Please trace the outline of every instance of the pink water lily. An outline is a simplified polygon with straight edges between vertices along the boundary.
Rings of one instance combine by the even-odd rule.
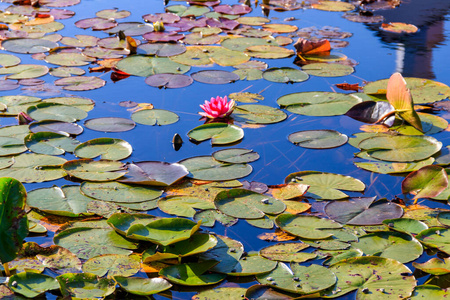
[[[199,106],[205,111],[203,112],[199,112],[199,114],[207,118],[213,119],[216,118],[222,118],[226,117],[230,115],[234,109],[235,104],[234,100],[230,100],[228,103],[227,96],[223,97],[217,96],[216,98],[212,97],[210,101],[206,101],[206,99],[204,104]]]

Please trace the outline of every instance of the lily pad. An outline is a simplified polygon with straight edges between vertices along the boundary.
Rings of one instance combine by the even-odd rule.
[[[100,200],[104,201],[122,203],[135,203],[142,202],[155,199],[162,195],[162,191],[160,190],[149,187],[137,186],[133,186],[117,182],[104,182],[99,183],[91,182],[83,182],[80,187],[83,194],[89,197]]]
[[[412,293],[416,283],[414,276],[404,276],[411,272],[409,268],[395,260],[387,258],[372,256],[351,258],[337,263],[331,266],[329,270],[335,274],[337,278],[337,282],[335,286],[326,292],[325,296],[331,298],[339,297],[353,291],[357,291],[356,297],[359,299],[397,299],[400,297],[409,297]]]
[[[247,47],[247,49],[244,53],[249,56],[258,58],[269,59],[275,59],[286,58],[294,55],[294,51],[290,49],[283,48],[283,47],[268,45],[255,45],[257,46],[253,46]]]
[[[46,56],[45,61],[52,64],[69,67],[70,66],[84,66],[89,64],[96,60],[95,59],[85,55],[81,53],[71,53],[59,52],[61,53],[56,53]]]
[[[300,70],[295,69],[286,67],[281,67],[283,68],[270,68],[263,72],[263,78],[267,80],[272,82],[289,83],[301,82],[305,81],[309,78],[308,74]]]
[[[167,125],[175,123],[179,120],[179,116],[171,111],[159,109],[143,109],[135,112],[131,115],[132,120],[139,124],[154,126],[155,125]]]
[[[280,289],[290,292],[300,294],[312,294],[326,289],[332,286],[336,283],[336,276],[325,267],[313,264],[307,267],[293,262],[291,264],[291,270],[285,263],[279,263],[276,269],[267,274],[256,276],[256,279],[263,284],[275,286]]]
[[[277,262],[265,258],[258,255],[259,256],[250,256],[241,258],[228,275],[233,276],[248,276],[257,275],[269,272],[273,270],[277,266]]]
[[[87,117],[87,113],[83,110],[73,106],[64,105],[56,103],[42,103],[28,107],[27,112],[32,118],[38,121],[51,120],[55,121],[68,122],[74,122],[83,119]]]
[[[124,169],[124,165],[122,162],[105,160],[95,161],[91,159],[81,159],[77,160],[72,160],[67,162],[63,164],[62,168],[65,172],[71,176],[90,181],[110,181],[115,180],[123,176],[127,172]]]
[[[364,183],[359,180],[352,177],[338,174],[328,173],[323,173],[315,171],[303,171],[290,174],[285,179],[285,183],[296,182],[308,185],[310,186],[307,193],[304,195],[318,199],[322,199],[333,200],[345,198],[349,196],[339,190],[356,191],[362,192],[365,188]]]
[[[158,186],[169,186],[173,184],[185,176],[189,174],[189,173],[185,166],[177,163],[169,164],[171,163],[163,162],[148,161],[146,162],[137,162],[133,164],[127,164],[127,174],[121,179],[119,181],[124,183],[137,184],[149,185]]]
[[[0,136],[0,156],[7,156],[17,154],[19,154],[26,151],[28,149],[27,148],[24,143],[23,139],[13,138],[15,137]]]
[[[282,111],[278,109],[268,106],[256,104],[252,104],[248,105],[240,105],[235,108],[232,115],[235,120],[240,122],[244,122],[252,124],[271,124],[280,122],[286,119],[287,115]]]
[[[146,296],[158,293],[168,289],[172,286],[168,281],[162,278],[146,278],[134,277],[130,278],[121,276],[114,276],[114,280],[120,285],[120,287],[129,293],[137,295]]]
[[[56,245],[66,248],[76,255],[81,259],[87,259],[104,254],[123,254],[127,255],[132,253],[132,249],[137,249],[138,245],[139,244],[131,242],[118,234],[113,230],[107,227],[94,228],[82,227],[72,228],[62,231],[56,235],[53,240]]]
[[[210,84],[225,84],[234,82],[240,79],[241,78],[237,75],[231,72],[220,70],[202,70],[204,71],[199,71],[195,73],[191,74],[192,78],[196,81],[203,83]]]
[[[124,159],[131,155],[132,151],[132,147],[129,143],[125,141],[120,139],[106,138],[96,138],[80,144],[73,150],[74,154],[78,157],[85,158],[94,158],[98,156],[102,159],[115,160],[119,160]]]
[[[165,43],[146,43],[138,46],[137,49],[138,54],[150,55],[154,55],[160,57],[168,57],[181,54],[187,51],[185,46],[181,44]]]
[[[381,232],[370,233],[360,237],[358,242],[352,243],[352,247],[362,250],[367,255],[374,255],[382,257],[394,259],[402,263],[406,263],[415,260],[422,254],[423,250],[422,246],[419,241],[418,241],[409,234],[397,232],[385,232],[381,231]]]
[[[245,293],[247,289],[246,288],[228,287],[221,287],[223,288],[208,289],[210,290],[201,291],[197,294],[192,297],[192,300],[197,300],[206,299],[210,300],[233,299],[239,299],[244,298]]]
[[[138,213],[132,213],[134,214],[126,213],[116,213],[112,215],[107,219],[107,224],[113,228],[114,230],[122,235],[126,235],[127,232],[130,227],[136,224],[146,224],[155,219],[155,217],[151,215]]]
[[[228,216],[217,210],[213,209],[207,209],[209,210],[204,210],[196,212],[193,218],[197,222],[201,220],[202,224],[202,226],[207,227],[214,227],[216,221],[227,227],[231,226],[237,223],[238,219]]]
[[[442,275],[450,273],[450,259],[447,257],[442,260],[438,258],[434,257],[435,258],[432,258],[426,262],[422,263],[418,263],[414,262],[412,263],[415,268],[427,273],[434,275]]]
[[[282,213],[286,208],[285,204],[281,201],[258,193],[243,189],[230,189],[232,190],[223,191],[218,194],[217,195],[214,201],[216,207],[222,212],[228,215],[236,218],[251,219],[258,219],[265,216],[265,214],[272,214],[274,215]]]
[[[103,117],[101,118],[90,119],[84,122],[84,125],[88,128],[92,130],[106,132],[122,132],[132,130],[136,126],[135,122],[129,119],[114,117]]]
[[[203,210],[210,209],[216,209],[213,203],[209,201],[200,198],[187,196],[167,196],[169,197],[162,198],[158,200],[158,207],[163,211],[169,214],[186,217],[191,217],[191,218],[195,215],[196,211],[195,209]]]
[[[232,239],[224,236],[216,236],[217,240],[217,244],[213,248],[206,252],[200,254],[199,256],[202,261],[207,261],[216,260],[220,257],[220,261],[214,265],[211,269],[212,272],[228,273],[232,271],[240,259],[244,251],[244,248],[241,242]]]
[[[186,87],[192,84],[193,80],[190,76],[181,74],[174,74],[164,73],[162,74],[158,74],[152,75],[148,77],[145,79],[145,83],[151,86],[161,88],[181,88]]]
[[[328,203],[325,208],[326,215],[332,219],[342,224],[355,225],[376,225],[381,224],[384,220],[389,219],[400,218],[403,213],[403,209],[397,204],[384,200],[375,201],[376,197],[367,197],[365,198],[353,198],[343,201],[336,201]]]
[[[354,68],[350,66],[336,63],[312,63],[306,65],[302,67],[302,70],[308,74],[320,77],[339,77],[349,75],[354,72]]]
[[[425,166],[432,165],[434,161],[433,157],[415,162],[404,163],[394,162],[387,162],[376,160],[371,157],[370,158],[367,154],[367,158],[371,160],[370,162],[355,162],[355,165],[360,168],[373,172],[384,174],[390,174],[403,173],[415,171]]]
[[[344,114],[356,104],[361,102],[361,99],[350,94],[346,94],[327,92],[303,92],[299,93],[295,93],[286,95],[278,98],[277,103],[281,107],[293,113],[311,116],[331,116]]]
[[[336,11],[340,12],[351,11],[355,9],[354,5],[350,3],[334,1],[323,1],[323,0],[316,3],[312,4],[312,7],[319,10],[332,11]]]
[[[14,164],[7,168],[0,169],[0,177],[12,177],[22,182],[30,183],[37,182],[49,181],[61,178],[66,175],[65,171],[60,166],[67,161],[64,158],[40,154],[22,154],[14,158]]]
[[[133,239],[148,241],[159,245],[166,246],[188,239],[199,229],[201,223],[197,223],[187,219],[177,218],[164,218],[162,219],[158,219],[151,221],[145,225],[141,224],[135,224],[130,227],[127,232],[127,237]]]
[[[1,53],[0,56],[0,66],[3,67],[9,67],[14,66],[20,64],[21,60],[20,58],[14,55],[10,54]],[[4,48],[4,45],[1,46]]]
[[[450,229],[442,227],[433,227],[423,231],[415,237],[424,244],[429,247],[436,248],[445,253],[450,255]]]
[[[74,150],[80,143],[79,141],[68,136],[68,134],[62,134],[51,132],[39,132],[37,133],[31,133],[25,137],[24,142],[28,149],[34,153],[52,155],[61,155],[66,152],[73,152]]]
[[[17,53],[31,54],[47,52],[51,49],[58,47],[57,43],[45,39],[23,38],[18,38],[16,39],[9,39],[2,42],[2,46],[5,50]],[[0,63],[4,67],[12,66],[17,64],[6,64]],[[5,55],[7,54],[2,54]]]
[[[186,159],[180,162],[180,164],[184,165],[190,173],[190,177],[200,180],[219,181],[230,180],[244,177],[248,175],[252,172],[252,166],[245,164],[227,164],[221,163],[215,160],[209,156],[200,156]]]
[[[241,51],[241,52],[245,51],[248,47],[252,46],[263,45],[277,45],[278,44],[271,39],[265,39],[253,37],[238,37],[236,38],[232,38],[226,39],[220,43],[222,46],[228,49],[236,51]]]
[[[211,139],[211,144],[215,145],[219,145],[228,144],[236,142],[240,140],[244,137],[244,133],[242,129],[235,125],[231,125],[224,123],[211,123],[202,125],[201,125],[189,131],[188,134],[189,138],[197,142],[201,142],[206,140]]]
[[[94,274],[86,273],[75,274],[73,273],[69,273],[61,275],[56,278],[61,286],[61,291],[63,295],[67,297],[86,298],[102,298],[114,293],[116,284],[114,280],[105,278],[101,278]]]
[[[131,75],[146,77],[156,74],[168,73],[175,74],[183,74],[189,71],[190,67],[173,61],[168,58],[164,57],[156,57],[142,56],[139,55],[135,56],[131,56],[123,59],[116,64],[116,68],[121,71],[127,73]]]
[[[13,74],[11,75],[6,76],[6,78],[11,79],[22,79],[37,78],[45,75],[49,72],[49,68],[48,67],[43,65],[27,64],[18,64],[20,65],[10,67],[6,67],[0,68],[0,75]]]
[[[294,235],[297,236],[308,239],[324,239],[332,236],[333,234],[327,231],[327,229],[335,229],[342,228],[342,225],[331,220],[321,218],[313,216],[298,215],[288,214],[283,214],[278,216],[275,220],[277,226],[281,228],[282,230]]]
[[[344,134],[338,132],[334,130],[309,130],[305,131],[301,131],[293,133],[288,136],[288,140],[296,145],[306,148],[317,149],[326,149],[338,147],[343,145],[348,141],[348,137]]]
[[[260,155],[256,152],[252,150],[236,148],[231,148],[233,149],[226,149],[217,151],[212,154],[213,158],[220,162],[225,163],[247,163],[255,161],[259,159]]]
[[[387,219],[382,222],[382,223],[386,225],[391,229],[400,232],[411,234],[417,234],[424,230],[428,229],[428,227],[425,223],[418,220],[407,218],[403,217],[405,218]]]
[[[106,83],[106,81],[98,77],[92,76],[72,76],[74,77],[69,77],[58,79],[53,83],[57,86],[62,86],[63,89],[73,91],[84,91],[91,90],[103,87]]]
[[[106,275],[110,278],[113,276],[122,276],[129,277],[135,274],[139,271],[140,267],[140,256],[135,254],[130,255],[130,256],[122,254],[106,254],[98,256],[88,259],[83,265],[83,272],[87,273],[91,273],[102,277]]]
[[[91,215],[91,214],[87,212],[87,204],[94,199],[84,196],[80,191],[80,186],[76,185],[65,185],[60,188],[56,186],[49,188],[42,188],[33,190],[28,193],[27,204],[31,207],[51,214],[72,217],[77,217]]]
[[[9,288],[16,293],[23,295],[29,298],[33,298],[38,296],[50,290],[59,289],[59,285],[56,279],[52,278],[51,276],[40,274],[32,272],[21,272],[23,273],[16,274],[10,277],[10,280],[8,284]],[[15,282],[17,284],[12,284]]]
[[[307,261],[313,259],[318,255],[314,253],[302,252],[301,251],[309,247],[310,245],[299,242],[295,243],[281,243],[274,245],[266,247],[260,250],[260,255],[269,259],[278,261],[289,262],[294,262],[299,263]]]
[[[205,273],[211,268],[218,263],[215,261],[207,261],[199,263],[189,263],[171,266],[163,269],[158,273],[170,281],[177,284],[191,286],[201,286],[214,284],[219,282],[226,278],[226,274],[209,273]]]
[[[438,152],[442,148],[442,143],[430,136],[375,136],[362,140],[358,145],[359,148],[368,152],[369,155],[377,159],[390,161],[405,162],[416,161],[425,159]]]

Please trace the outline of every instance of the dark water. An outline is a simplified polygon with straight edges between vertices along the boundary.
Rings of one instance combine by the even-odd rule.
[[[96,102],[96,108],[89,113],[88,118],[101,117],[130,117],[131,113],[126,108],[119,106],[119,102],[128,100],[143,103],[151,103],[157,108],[175,111],[180,117],[180,121],[173,125],[156,127],[139,125],[132,131],[120,133],[99,133],[87,129],[77,138],[82,142],[99,137],[111,137],[124,139],[133,146],[133,155],[125,161],[161,161],[174,162],[194,156],[209,155],[213,152],[228,147],[211,147],[208,141],[197,145],[188,141],[187,132],[202,123],[197,113],[203,101],[217,95],[223,96],[235,92],[246,91],[256,93],[261,92],[265,99],[261,104],[277,107],[276,99],[289,93],[311,91],[334,91],[336,83],[360,83],[387,78],[395,71],[402,72],[404,76],[427,78],[450,84],[450,22],[447,15],[450,9],[450,1],[442,0],[407,0],[400,8],[378,12],[386,17],[386,21],[400,21],[418,25],[420,30],[417,34],[397,36],[379,31],[379,25],[367,25],[348,21],[342,18],[342,13],[313,10],[300,10],[289,12],[269,12],[273,23],[286,23],[282,20],[290,16],[297,19],[288,23],[301,28],[331,26],[352,33],[352,37],[348,38],[349,47],[335,50],[358,62],[355,73],[346,77],[330,78],[313,77],[303,83],[289,84],[273,83],[265,80],[251,81],[240,81],[225,85],[211,85],[195,82],[189,87],[181,89],[158,89],[145,85],[144,78],[133,77],[114,83],[109,78],[110,73],[99,75],[108,82],[106,86],[97,90],[82,92],[73,92],[69,94],[90,98]],[[361,123],[344,116],[315,118],[287,113],[290,117],[283,122],[255,129],[244,127],[245,137],[237,146],[257,151],[262,157],[252,164],[254,170],[245,180],[263,182],[267,184],[281,184],[289,173],[300,171],[313,170],[350,175],[363,181],[367,187],[364,195],[391,198],[402,197],[400,185],[403,177],[375,174],[355,168],[353,154],[358,150],[347,144],[339,148],[327,150],[311,150],[295,146],[286,139],[288,135],[296,131],[311,129],[333,129],[348,135],[359,132]],[[133,14],[123,21],[142,21],[141,15],[165,11],[163,2],[152,0],[82,0],[81,4],[67,8],[77,13],[73,18],[60,21],[67,26],[59,33],[65,36],[84,34],[106,37],[106,33],[79,29],[72,24],[77,20],[93,17],[98,10],[116,8],[129,11]],[[257,239],[256,235],[268,231],[249,226],[242,220],[236,225],[226,229],[218,225],[211,230],[243,242],[246,251],[257,251],[270,243]],[[63,179],[57,181],[26,185],[27,190],[55,185],[61,186],[70,182]],[[265,61],[272,67],[288,66],[296,68],[292,58]],[[185,141],[179,152],[173,150],[171,140],[174,133],[179,133]],[[449,145],[450,133],[445,132],[433,135],[445,145]],[[174,299],[187,299],[193,296],[192,292],[173,292]],[[25,91],[14,90],[1,93],[2,95],[35,94]],[[23,63],[37,63],[30,56],[18,54]],[[46,238],[28,238],[27,241],[48,242],[52,233]],[[249,16],[263,16],[261,9],[257,7]],[[16,120],[3,118],[2,125],[16,124]],[[238,286],[247,287],[255,282],[238,282]],[[447,207],[445,203],[427,203],[436,207]],[[42,78],[51,83],[56,79],[48,75]],[[37,94],[36,96],[45,98],[61,95]],[[417,262],[430,259],[425,253]],[[212,69],[234,70],[215,65]],[[440,113],[443,118],[450,119],[449,113]],[[202,69],[193,67],[190,74]],[[181,4],[185,2],[170,2],[169,5]],[[154,209],[151,214],[164,214]],[[66,159],[73,159],[72,155],[66,154]],[[226,282],[221,284],[230,286],[233,282]],[[1,10],[10,4],[1,4]],[[222,3],[235,4],[234,0]]]

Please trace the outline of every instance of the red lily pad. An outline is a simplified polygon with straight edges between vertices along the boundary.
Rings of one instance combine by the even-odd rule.
[[[171,24],[180,21],[181,17],[177,15],[172,13],[158,13],[154,14],[147,14],[141,17],[147,22],[154,23],[159,21],[164,23],[165,24]]]
[[[4,91],[11,90],[18,88],[20,86],[18,82],[14,80],[10,80],[6,79],[4,80],[0,80],[0,91]]]
[[[448,177],[445,169],[439,166],[435,165],[429,165],[423,167],[416,171],[411,172],[402,182],[402,193],[414,193],[415,195],[414,199],[425,198],[432,198],[438,196],[441,192],[447,188],[448,184]]]
[[[183,44],[163,43],[147,43],[145,44],[139,45],[137,48],[137,53],[139,54],[150,55],[155,55],[159,57],[168,57],[181,54],[185,52],[186,52],[186,48]]]
[[[143,23],[139,22],[120,22],[122,23],[118,23],[118,25],[111,29],[105,31],[106,33],[111,34],[115,34],[120,32],[121,30],[127,36],[138,36],[153,31],[153,26],[150,24]]]
[[[105,30],[113,28],[117,26],[117,22],[114,20],[99,18],[86,18],[88,19],[83,19],[76,22],[75,21],[75,26],[82,29],[86,29],[90,28],[93,30]]]
[[[223,5],[219,5],[214,7],[214,11],[218,12],[219,13],[234,15],[244,15],[251,12],[252,10],[252,8],[246,5],[238,4],[230,6],[230,5],[225,4]]]

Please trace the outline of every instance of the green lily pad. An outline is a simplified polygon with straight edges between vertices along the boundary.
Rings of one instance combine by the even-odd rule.
[[[193,80],[190,76],[181,74],[176,74],[164,73],[162,74],[158,74],[152,75],[150,76],[145,79],[145,83],[151,86],[161,88],[181,88],[186,87],[192,84]]]
[[[414,300],[421,299],[443,299],[447,298],[450,294],[450,290],[448,288],[444,289],[438,286],[434,285],[426,284],[427,285],[422,285],[416,286],[410,299]]]
[[[337,278],[337,284],[325,293],[326,298],[333,298],[341,296],[353,291],[357,291],[356,295],[357,299],[393,299],[406,298],[411,295],[416,284],[416,279],[412,276],[406,276],[411,270],[401,263],[395,260],[387,258],[372,256],[351,258],[337,263],[331,266],[329,270],[335,274]]]
[[[399,125],[395,124],[390,129],[398,132],[403,135],[421,135],[425,134],[430,135],[440,132],[444,130],[448,127],[448,121],[438,116],[425,113],[417,112],[420,119],[423,131],[421,132],[408,123],[402,122]]]
[[[406,263],[416,259],[423,253],[423,249],[419,241],[408,234],[397,232],[375,232],[359,237],[359,241],[352,243],[352,247],[360,249],[367,255],[374,255],[382,257],[394,259],[402,263]]]
[[[49,181],[61,178],[66,175],[65,171],[60,166],[66,162],[64,158],[40,154],[22,154],[14,158],[14,164],[7,168],[0,169],[0,177],[12,177],[22,182],[30,183],[37,182]]]
[[[84,125],[88,128],[92,130],[106,132],[122,132],[132,130],[136,126],[135,122],[129,119],[116,117],[104,117],[100,118],[90,119],[85,121]]]
[[[133,213],[135,214],[125,213],[116,213],[112,215],[107,219],[107,224],[113,228],[116,231],[122,235],[126,235],[127,232],[130,227],[136,224],[147,224],[151,221],[155,219],[155,217],[147,214]]]
[[[450,212],[443,211],[438,214],[437,219],[438,220],[440,224],[450,227]]]
[[[135,56],[131,56],[123,59],[116,64],[116,68],[121,71],[135,76],[147,77],[151,75],[164,73],[183,74],[189,71],[191,67],[173,61],[168,58],[164,57],[156,57],[142,56],[139,55]]]
[[[339,190],[364,192],[365,187],[364,183],[359,180],[352,177],[338,174],[317,172],[318,171],[303,171],[290,174],[285,179],[285,183],[295,182],[305,184],[310,186],[305,196],[321,199],[333,200],[346,198],[349,196]]]
[[[68,134],[62,134],[51,132],[39,132],[37,133],[32,133],[26,136],[24,140],[25,144],[29,150],[35,153],[41,154],[54,155],[61,155],[66,152],[73,152],[74,150],[80,143],[79,141],[68,136]]]
[[[448,98],[450,95],[450,87],[442,83],[427,79],[421,78],[412,78],[405,78],[407,83],[407,87],[410,89],[414,103],[417,104],[421,104],[435,102]],[[384,96],[386,93],[388,79],[378,80],[379,81],[372,82],[364,86],[364,93],[371,95]]]
[[[168,289],[173,286],[168,281],[162,278],[146,278],[134,277],[130,278],[121,276],[114,276],[114,280],[120,285],[120,287],[129,293],[136,295],[146,296],[158,293],[164,291]]]
[[[0,157],[0,169],[8,168],[9,167],[14,164],[14,158],[12,157]]]
[[[436,248],[445,253],[450,255],[450,229],[441,227],[432,227],[421,232],[415,237],[424,244],[429,247]]]
[[[278,46],[278,44],[273,40],[269,39],[265,39],[253,37],[236,37],[238,38],[233,38],[225,39],[225,40],[221,42],[221,45],[226,48],[231,50],[243,52],[249,47],[251,46],[264,45],[273,45]]]
[[[264,229],[271,229],[274,227],[274,223],[271,219],[266,216],[264,216],[264,217],[256,219],[246,219],[246,222],[252,226]]]
[[[49,68],[48,67],[43,65],[27,64],[21,64],[19,65],[10,67],[6,67],[0,68],[0,75],[13,74],[11,75],[6,76],[6,78],[11,79],[22,79],[37,78],[45,75],[49,72]]]
[[[246,68],[241,68],[243,69],[238,69],[232,72],[237,75],[238,75],[240,80],[255,80],[262,79],[263,73],[262,71],[258,69]],[[249,101],[249,103],[253,103],[258,101]]]
[[[338,77],[350,75],[354,72],[354,68],[350,66],[336,63],[312,63],[306,65],[302,67],[302,70],[308,74],[320,77]]]
[[[277,261],[301,263],[315,258],[318,255],[314,253],[302,252],[301,251],[309,247],[309,245],[301,242],[297,242],[295,243],[281,243],[274,245],[266,247],[260,250],[260,255],[269,259]]]
[[[162,198],[158,200],[158,207],[163,211],[169,214],[186,217],[191,217],[191,218],[195,215],[196,211],[195,209],[203,210],[208,209],[216,209],[213,203],[207,200],[202,199],[202,198],[186,196],[167,196],[169,197]]]
[[[192,300],[197,300],[206,299],[211,300],[234,299],[244,299],[245,297],[246,288],[230,287],[221,287],[223,288],[208,289],[210,290],[201,291],[197,294],[192,297]]]
[[[389,219],[398,218],[402,216],[403,210],[400,206],[394,203],[383,200],[375,201],[376,197],[368,197],[364,198],[352,198],[348,200],[338,201],[334,201],[327,204],[325,208],[325,212],[327,216],[336,221],[343,224],[354,225],[374,225],[381,224],[384,220]]]
[[[137,51],[139,54],[150,55],[155,55],[159,57],[168,57],[180,54],[186,52],[186,48],[183,44],[161,43],[145,43],[147,44],[142,44],[137,47]]]
[[[346,94],[327,92],[302,92],[298,93],[294,93],[282,96],[283,97],[278,98],[277,103],[280,107],[285,109],[293,113],[311,116],[331,116],[344,114],[355,105],[361,102],[361,99],[350,94]]]
[[[206,261],[199,263],[189,263],[167,267],[161,270],[159,273],[161,275],[171,282],[181,285],[194,286],[201,286],[215,284],[225,279],[226,275],[225,274],[209,273],[205,273],[212,267],[218,263],[215,261]]]
[[[119,179],[120,182],[124,183],[157,186],[169,186],[189,174],[189,173],[185,166],[177,163],[172,163],[153,161],[144,161],[146,162],[127,163],[126,168],[127,172],[123,178]]]
[[[147,224],[145,226],[141,224],[135,224],[130,227],[127,232],[127,238],[142,240],[158,244],[158,245],[167,246],[174,243],[188,239],[191,236],[199,229],[201,223],[197,223],[187,219],[175,218],[165,218],[163,219],[158,219],[151,221]]]
[[[24,143],[23,139],[13,138],[15,137],[0,136],[0,156],[6,156],[18,154],[19,154],[28,150]]]
[[[81,53],[70,53],[61,52],[52,54],[46,56],[45,61],[52,64],[69,67],[82,66],[88,65],[89,64],[95,61],[95,59],[91,57],[85,55]]]
[[[1,114],[3,115],[14,116],[18,115],[20,112],[26,112],[27,108],[33,105],[38,104],[41,100],[41,98],[29,96],[22,96],[19,95],[15,96],[4,96],[0,97],[0,103],[6,104],[7,108],[6,112],[4,112],[0,113]],[[22,127],[15,126],[14,127],[20,128]]]
[[[265,258],[260,256],[248,256],[241,258],[228,275],[233,276],[251,276],[266,273],[272,271],[277,266],[277,262]]]
[[[336,276],[329,270],[325,267],[313,264],[307,267],[294,262],[290,264],[291,268],[290,270],[285,263],[279,263],[277,267],[270,273],[256,276],[257,281],[263,284],[275,286],[280,289],[290,292],[300,294],[312,294],[326,289],[332,286],[336,283]]]
[[[88,259],[83,265],[83,272],[87,273],[91,273],[96,275],[102,277],[106,275],[110,278],[114,276],[120,276],[129,277],[137,273],[140,269],[140,256],[135,254],[129,255],[131,256],[120,254],[106,254],[98,256]]]
[[[217,240],[215,236],[207,234],[194,234],[188,239],[163,247],[159,247],[159,252],[149,251],[150,249],[143,253],[143,262],[148,264],[150,262],[168,259],[180,259],[181,257],[185,257],[205,252],[217,245]]]
[[[27,112],[32,118],[38,121],[49,120],[59,121],[66,122],[74,122],[83,119],[87,117],[87,112],[79,108],[73,106],[69,106],[55,103],[42,103],[28,107]]]
[[[56,186],[49,188],[41,188],[33,190],[28,193],[27,204],[29,206],[51,214],[70,217],[77,217],[91,215],[91,214],[87,212],[87,204],[94,199],[84,196],[80,191],[80,187],[77,185],[65,185],[60,188]]]
[[[225,84],[232,83],[240,79],[240,77],[236,74],[228,71],[220,70],[204,70],[191,74],[191,77],[196,81],[207,84]]]
[[[254,46],[251,46],[246,48],[245,54],[252,57],[267,59],[273,59],[286,58],[294,55],[294,51],[290,49],[287,49],[283,47],[268,45],[258,45]]]
[[[256,104],[249,105],[240,105],[235,108],[232,115],[235,120],[239,122],[244,122],[252,124],[271,124],[280,122],[286,119],[287,115],[282,111],[276,108],[268,106]]]
[[[180,55],[172,56],[169,59],[177,63],[189,66],[209,65],[210,64],[215,63],[221,66],[234,66],[249,61],[249,57],[240,51],[231,50],[223,47],[217,46],[190,46],[185,48],[188,50]],[[196,81],[197,79],[193,76]]]
[[[228,215],[236,218],[251,219],[258,219],[265,216],[265,214],[272,214],[274,215],[279,214],[286,209],[286,205],[281,201],[274,198],[244,189],[233,189],[229,190],[223,191],[216,195],[214,202],[217,208],[222,212]]]
[[[333,234],[327,231],[327,229],[334,229],[343,228],[340,224],[328,219],[323,219],[318,217],[312,216],[299,215],[287,214],[283,214],[278,216],[275,220],[276,225],[282,229],[282,230],[294,235],[297,236],[308,239],[324,239],[332,236]]]
[[[50,290],[59,289],[58,281],[50,276],[36,273],[32,272],[21,272],[23,273],[16,274],[10,277],[10,281],[8,283],[9,288],[16,293],[20,294],[29,298],[33,298],[38,296]]]
[[[14,66],[20,64],[21,60],[20,58],[14,55],[10,54],[1,53],[0,56],[0,66],[3,67],[9,67]],[[2,47],[4,48],[4,44]],[[12,41],[12,38],[11,40],[8,41]],[[5,40],[4,42],[6,42]]]
[[[166,12],[171,13],[173,13],[181,17],[198,17],[210,11],[211,10],[207,7],[198,5],[192,5],[188,7],[183,5],[173,5],[166,7]]]
[[[94,36],[88,35],[75,35],[75,37],[68,37],[66,36],[61,39],[60,43],[68,46],[77,47],[92,47],[96,46],[99,39],[99,38]]]
[[[214,260],[219,262],[212,267],[210,271],[224,273],[228,273],[232,271],[234,267],[239,261],[244,251],[244,248],[241,242],[232,239],[224,236],[217,236],[217,244],[211,249],[199,255],[201,261],[209,261]]]
[[[233,225],[237,223],[238,219],[228,216],[217,210],[213,209],[209,209],[207,210],[197,211],[193,217],[193,219],[197,222],[201,220],[202,224],[202,226],[209,227],[214,227],[216,221],[227,227]]]
[[[219,145],[228,144],[236,142],[240,140],[244,137],[244,131],[239,127],[235,125],[231,125],[224,123],[211,123],[202,125],[201,125],[189,131],[188,134],[189,138],[195,141],[200,142],[210,139],[213,145]]]
[[[110,181],[115,180],[123,176],[127,172],[124,169],[124,163],[117,161],[111,161],[105,160],[95,161],[91,159],[81,159],[69,161],[63,164],[62,168],[65,172],[71,176],[90,181]]]
[[[120,139],[106,138],[96,138],[80,144],[75,148],[73,152],[77,157],[86,158],[94,158],[100,155],[100,159],[117,160],[124,159],[131,155],[132,151],[132,147],[129,143],[125,141]]]
[[[371,157],[367,155],[367,157],[372,160],[369,162],[355,162],[354,164],[358,167],[372,172],[384,174],[388,174],[405,173],[415,171],[425,166],[431,165],[434,163],[435,159],[432,157],[427,158],[427,159],[415,162],[402,163],[400,162],[387,162],[376,160]]]
[[[387,219],[382,222],[382,223],[386,225],[391,229],[400,232],[411,234],[417,234],[424,230],[428,229],[428,226],[424,223],[418,220],[407,218],[397,218],[395,219]]]
[[[418,263],[414,262],[412,263],[415,268],[427,273],[434,275],[444,275],[450,273],[450,259],[447,257],[442,260],[438,258],[434,257],[435,258],[432,258],[426,262],[422,263]]]
[[[368,152],[369,155],[377,159],[390,161],[403,162],[417,161],[425,159],[438,152],[442,148],[442,143],[435,139],[429,136],[375,136],[362,140],[358,145],[359,148]]]
[[[179,120],[179,116],[171,111],[159,109],[142,109],[144,110],[139,110],[132,114],[131,117],[132,120],[139,124],[155,126],[153,125],[167,125],[175,123]]]
[[[324,261],[323,265],[329,266],[334,264],[340,261],[355,257],[359,257],[363,256],[363,252],[361,250],[357,249],[349,249],[345,250],[328,250],[326,254],[330,254],[330,252],[334,252],[331,256]]]
[[[432,198],[437,196],[448,187],[448,177],[445,169],[439,166],[433,165],[422,167],[422,168],[416,171],[411,172],[402,182],[402,192],[406,194],[406,193],[410,192],[415,194],[414,199],[425,198]]]
[[[116,182],[83,182],[80,187],[82,193],[87,196],[96,199],[104,201],[122,203],[135,203],[142,202],[155,199],[162,195],[162,191],[151,187],[143,186],[134,186],[122,183]]]
[[[259,159],[260,155],[252,150],[236,148],[231,148],[233,149],[226,149],[217,151],[212,154],[213,158],[217,160],[218,161],[225,163],[246,163],[255,161]]]
[[[61,292],[63,296],[70,297],[75,297],[80,299],[93,298],[103,298],[113,293],[115,289],[116,284],[114,280],[105,278],[101,278],[94,274],[86,273],[82,273],[78,274],[68,273],[56,277],[61,287]]]
[[[88,259],[99,255],[108,254],[119,254],[128,255],[132,253],[132,250],[137,249],[138,245],[137,243],[131,242],[117,233],[107,225],[106,226],[101,223],[98,228],[81,227],[77,227],[66,229],[57,234],[53,239],[54,243],[59,246],[66,248],[81,259]],[[83,226],[84,224],[79,225]]]
[[[308,74],[300,70],[292,68],[287,67],[283,67],[281,68],[270,68],[263,72],[263,78],[269,81],[273,82],[286,83],[290,83],[301,82],[305,81],[309,78]]]
[[[52,98],[43,99],[41,102],[62,104],[63,105],[76,107],[87,112],[91,111],[94,107],[96,103],[92,100],[87,98],[79,97],[54,97]]]
[[[312,7],[319,10],[330,11],[338,11],[340,12],[351,11],[355,9],[354,5],[350,3],[333,1],[325,1],[321,1],[313,4]]]
[[[344,134],[338,132],[334,130],[307,130],[293,133],[288,136],[288,140],[296,145],[306,148],[317,149],[326,149],[338,147],[343,145],[348,141],[348,137]]]
[[[73,75],[78,76],[84,75],[86,73],[83,69],[75,67],[56,67],[58,68],[53,68],[49,70],[50,75],[54,76],[55,77],[69,77]]]

